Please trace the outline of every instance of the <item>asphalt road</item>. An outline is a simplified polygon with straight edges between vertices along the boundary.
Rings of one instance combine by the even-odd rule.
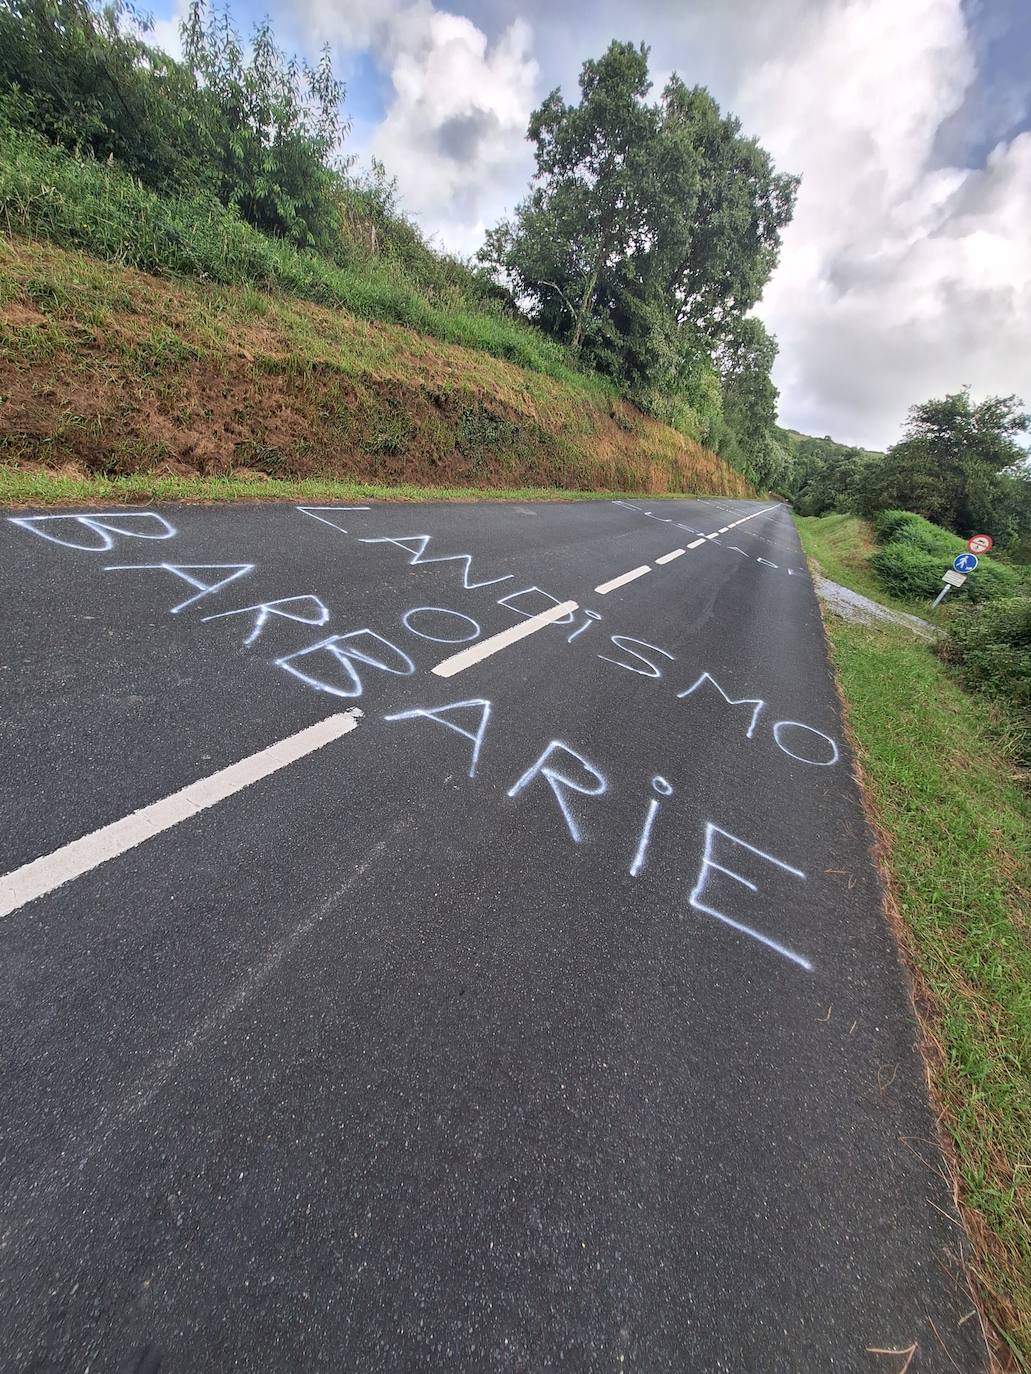
[[[169,507],[83,519],[10,512],[0,523],[0,807],[0,983],[0,1370],[115,1372],[161,1358],[161,1374],[204,1371],[898,1371],[916,1342],[910,1370],[981,1370],[984,1356],[958,1259],[961,1236],[939,1164],[907,990],[881,900],[810,581],[788,511],[751,501],[510,506]],[[441,662],[568,600],[576,610],[448,676]],[[227,775],[223,771],[327,719],[328,741],[312,735]],[[217,774],[201,802],[174,795]],[[595,589],[641,566],[649,570],[605,593]]]

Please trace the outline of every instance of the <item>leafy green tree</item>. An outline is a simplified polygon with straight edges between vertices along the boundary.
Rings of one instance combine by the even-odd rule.
[[[279,52],[267,21],[256,28],[248,53],[226,14],[210,15],[201,0],[194,0],[183,27],[185,62],[178,62],[149,44],[133,11],[120,0],[98,9],[86,0],[0,0],[0,113],[15,125],[31,128],[78,152],[117,161],[146,186],[158,192],[210,193],[261,230],[331,254],[339,247],[342,182],[337,150],[348,129],[342,111],[344,88],[334,77],[327,51],[313,68]]]
[[[503,221],[489,233],[480,258],[508,283],[542,327],[634,390],[673,386],[694,364],[699,338],[713,348],[757,300],[776,262],[781,230],[791,218],[797,180],[776,173],[767,154],[752,140],[742,138],[737,120],[722,116],[709,93],[672,77],[658,103],[649,103],[648,48],[615,41],[600,59],[587,61],[580,72],[580,103],[570,106],[554,90],[531,118],[528,136],[536,147],[536,183],[512,221]]]
[[[538,184],[518,210],[516,223],[503,222],[489,232],[481,258],[513,281],[519,294],[532,302],[539,324],[578,351],[588,335],[602,341],[613,300],[628,261],[645,249],[648,230],[646,203],[655,146],[657,111],[644,102],[650,87],[646,47],[614,42],[602,58],[585,62],[580,76],[581,104],[567,105],[556,88],[530,118],[528,138],[535,146]],[[682,189],[693,202],[691,167]],[[627,315],[634,315],[634,302],[624,302]],[[638,326],[647,332],[650,323],[643,318]]]
[[[697,173],[697,197],[686,220],[664,245],[663,277],[676,302],[677,323],[691,322],[716,344],[729,326],[757,303],[778,261],[781,233],[791,221],[800,178],[776,173],[769,156],[756,140],[744,137],[737,117],[721,114],[719,106],[704,87],[688,88],[675,73],[667,84],[662,97],[661,126],[665,143],[681,140],[692,149]]]
[[[723,384],[723,417],[732,437],[720,451],[764,489],[779,488],[786,483],[789,475],[788,455],[775,440],[777,390],[772,381],[771,371],[777,352],[776,342],[757,317],[748,317],[736,321],[718,356]]]
[[[52,141],[101,159],[114,158],[148,186],[165,191],[210,186],[195,134],[201,103],[193,73],[143,41],[124,3],[115,3],[96,10],[85,0],[0,0],[0,100],[8,120],[43,133]]]
[[[338,179],[333,158],[349,127],[342,113],[344,86],[334,77],[328,48],[315,66],[286,57],[277,46],[268,19],[255,28],[248,56],[226,13],[209,13],[203,0],[192,0],[182,28],[185,61],[202,88],[204,117],[198,130],[205,163],[214,170],[217,194],[223,204],[234,206],[245,220],[266,232],[331,253],[339,236]]]
[[[865,472],[857,498],[865,512],[901,507],[964,536],[983,528],[1004,544],[1021,537],[1028,507],[1022,493],[1030,477],[1027,452],[1016,437],[1029,431],[1031,419],[1016,396],[990,397],[974,405],[967,387],[961,391],[911,407],[903,438]]]
[[[793,499],[796,508],[802,515],[818,515],[831,511],[847,512],[856,510],[867,467],[872,457],[858,448],[838,444],[828,436],[821,438],[807,436],[801,439],[796,450]]]

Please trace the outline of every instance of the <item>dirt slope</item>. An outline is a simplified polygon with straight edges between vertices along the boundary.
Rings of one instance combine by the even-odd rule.
[[[262,473],[279,477],[359,478],[388,483],[526,486],[751,495],[747,480],[710,452],[610,395],[594,379],[568,384],[398,326],[372,323],[290,298],[184,280],[169,282],[34,242],[17,240],[0,245],[0,461],[95,473],[217,474]]]

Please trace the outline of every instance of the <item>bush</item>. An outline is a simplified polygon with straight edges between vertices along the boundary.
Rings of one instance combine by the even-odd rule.
[[[934,598],[942,588],[942,575],[957,555],[967,551],[965,541],[914,513],[898,510],[884,510],[872,517],[875,537],[882,546],[873,556],[872,562],[880,580],[889,592],[904,599]],[[977,570],[969,576],[962,589],[954,592],[976,602],[1016,596],[1024,590],[1020,574],[1012,568],[980,556]]]
[[[890,594],[903,600],[933,600],[942,589],[943,564],[940,558],[904,543],[892,541],[879,549],[873,555],[871,561],[879,581]]]
[[[1031,714],[1031,597],[1017,596],[999,599],[953,618],[941,647],[942,658],[954,665],[965,686],[1010,703],[1026,715]]]
[[[902,510],[881,510],[874,515],[872,520],[874,535],[878,543],[887,543],[894,539],[901,530],[914,522],[922,522],[922,517],[910,512]]]

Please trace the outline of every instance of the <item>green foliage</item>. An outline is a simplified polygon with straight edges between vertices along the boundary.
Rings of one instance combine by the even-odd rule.
[[[601,374],[581,384],[625,393],[651,413],[723,454],[763,486],[785,485],[786,451],[771,437],[777,397],[768,373],[776,348],[757,322],[746,320],[776,262],[781,230],[791,218],[797,180],[777,174],[767,154],[701,88],[689,89],[675,75],[652,103],[647,48],[618,42],[582,68],[580,103],[567,106],[556,91],[533,113],[528,131],[537,155],[538,181],[513,223],[492,229],[477,268],[431,248],[399,208],[396,186],[380,163],[358,177],[338,152],[348,131],[343,94],[326,52],[313,67],[282,52],[266,19],[243,41],[226,13],[191,0],[182,26],[182,61],[149,44],[146,24],[124,0],[0,0],[0,205],[10,231],[37,234],[148,270],[282,289],[310,300],[407,325],[560,376],[582,366]],[[526,303],[542,335],[518,322]]]
[[[148,187],[160,193],[211,193],[256,228],[332,254],[339,239],[338,196],[342,182],[330,159],[348,128],[342,114],[343,86],[334,78],[327,53],[314,68],[284,56],[276,46],[267,21],[256,27],[248,57],[226,14],[208,16],[202,0],[193,0],[183,30],[186,61],[178,62],[146,43],[132,13],[120,0],[98,11],[85,0],[0,0],[0,95],[9,121],[36,130],[69,149],[115,160]]]
[[[1031,599],[1027,596],[1010,596],[993,601],[952,619],[941,652],[944,659],[956,666],[958,674],[965,686],[1010,703],[1023,713],[1026,719],[1031,717]]]
[[[573,372],[561,347],[484,301],[437,302],[395,259],[357,258],[346,267],[259,232],[209,194],[156,195],[114,165],[69,153],[36,134],[6,129],[0,124],[4,153],[0,161],[0,216],[7,232],[30,235],[84,250],[96,256],[160,274],[184,274],[224,284],[250,284],[275,289],[327,306],[344,308],[357,315],[406,325],[448,341],[490,353],[536,371],[604,392],[604,385]]]
[[[858,495],[867,467],[880,456],[857,448],[836,443],[828,437],[796,436],[789,438],[789,431],[778,431],[790,444],[792,455],[789,483],[795,508],[801,515],[816,516],[829,512],[850,512],[858,509]]]
[[[203,164],[221,203],[238,211],[242,219],[267,233],[332,254],[339,238],[339,214],[334,200],[341,182],[332,165],[333,154],[349,127],[342,113],[344,87],[334,76],[327,48],[315,67],[287,58],[276,45],[267,18],[253,32],[248,59],[226,12],[208,14],[203,0],[191,0],[183,31],[185,63],[195,84],[196,134]]]
[[[919,601],[932,601],[942,589],[942,576],[945,566],[941,559],[909,544],[892,542],[877,550],[871,560],[879,581],[890,594],[902,600]]]
[[[894,539],[898,533],[907,526],[918,522],[921,518],[908,511],[891,509],[877,512],[872,519],[872,525],[875,537],[879,543],[887,543]]]
[[[1031,525],[1031,474],[1025,452],[1015,437],[1028,431],[1031,419],[1015,396],[989,397],[975,405],[967,389],[912,407],[903,439],[865,472],[857,494],[857,507],[866,514],[887,507],[902,507],[919,513],[931,521],[964,536],[981,531],[990,532],[1000,546],[1012,545]]]
[[[965,541],[914,513],[900,510],[878,512],[873,521],[874,533],[881,546],[874,554],[871,561],[881,583],[891,594],[902,599],[931,600],[942,590],[942,575],[957,555],[966,552]],[[1022,588],[1022,578],[1013,568],[981,556],[976,570],[954,594],[973,601],[984,601],[1016,595]]]
[[[114,158],[147,184],[170,189],[205,185],[205,167],[194,130],[200,101],[195,80],[185,67],[146,45],[120,2],[96,10],[85,0],[0,0],[0,104],[7,118],[20,127],[34,129],[70,149],[87,150],[99,159]]]
[[[1031,1127],[1031,952],[1027,920],[1031,860],[1026,795],[1015,773],[1008,714],[979,696],[962,691],[923,642],[901,627],[862,627],[831,616],[826,627],[869,797],[882,829],[892,840],[885,853],[897,897],[898,928],[905,950],[919,974],[921,1013],[942,1053],[931,1056],[930,1069],[943,1125],[955,1145],[961,1203],[972,1212],[973,1272],[993,1318],[1017,1358],[1012,1367],[1027,1371],[1031,1354],[1031,1181],[1026,1168]]]
[[[965,390],[912,407],[904,438],[882,455],[839,445],[830,440],[795,436],[792,502],[799,514],[818,515],[828,511],[850,511],[870,516],[889,509],[904,508],[964,537],[976,532],[991,532],[996,544],[1026,561],[1031,538],[1031,461],[1018,440],[1031,423],[1016,397],[989,397],[975,405]]]
[[[748,317],[737,322],[721,351],[723,370],[723,415],[728,433],[719,452],[764,489],[778,488],[787,481],[788,471],[784,453],[775,439],[777,392],[770,375],[777,350],[776,344],[759,319]]]
[[[511,222],[503,221],[490,232],[480,258],[532,306],[534,320],[635,393],[679,390],[699,371],[699,358],[729,336],[757,300],[776,262],[781,230],[791,219],[797,180],[776,174],[768,156],[754,141],[742,137],[737,119],[722,116],[709,93],[671,78],[657,103],[649,103],[648,48],[615,41],[600,59],[585,62],[580,75],[581,102],[569,106],[555,89],[530,119],[529,136],[536,149],[537,183]],[[735,409],[744,422],[738,445],[748,449],[757,412],[749,399]]]

